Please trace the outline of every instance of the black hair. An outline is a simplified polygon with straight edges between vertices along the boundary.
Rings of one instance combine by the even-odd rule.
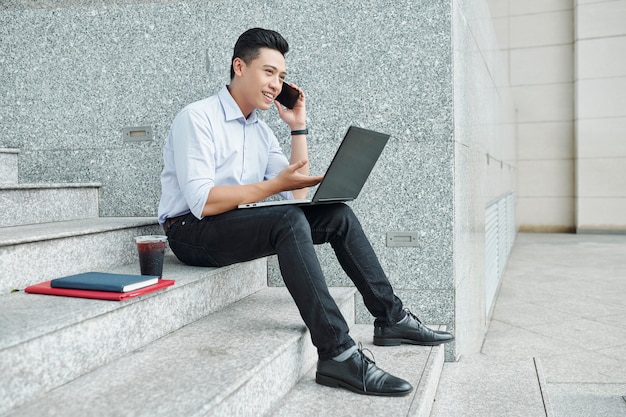
[[[259,28],[252,28],[240,35],[235,45],[231,62],[230,76],[232,80],[235,74],[232,63],[235,58],[241,58],[247,64],[260,55],[260,48],[268,48],[279,51],[284,56],[289,50],[288,42],[278,32],[271,30]]]

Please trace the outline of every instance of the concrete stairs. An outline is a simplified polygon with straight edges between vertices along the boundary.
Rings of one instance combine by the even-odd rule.
[[[26,286],[64,275],[94,270],[113,272],[140,273],[133,236],[161,232],[155,218],[98,218],[98,184],[19,184],[17,180],[18,150],[0,148],[0,199],[3,221],[0,225],[0,416],[292,416],[388,415],[428,416],[444,361],[444,348],[411,347],[385,348],[371,346],[372,325],[353,324],[352,336],[373,352],[377,365],[409,380],[416,389],[412,395],[400,398],[367,397],[318,385],[313,381],[316,352],[294,304],[285,288],[267,286],[267,261],[263,259],[222,268],[196,268],[181,264],[170,252],[165,255],[164,278],[177,280],[174,286],[137,298],[119,302],[28,294],[23,291]],[[332,293],[350,324],[355,321],[355,290],[351,288],[331,288]]]

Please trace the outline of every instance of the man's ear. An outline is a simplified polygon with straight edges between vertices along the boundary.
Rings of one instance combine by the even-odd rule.
[[[235,75],[237,75],[241,76],[242,74],[243,69],[246,65],[244,61],[240,57],[236,57],[235,59],[234,57],[232,64]]]

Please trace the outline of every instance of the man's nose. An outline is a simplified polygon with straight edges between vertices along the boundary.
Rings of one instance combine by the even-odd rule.
[[[270,82],[270,86],[273,88],[275,88],[280,91],[282,87],[282,83],[280,77],[273,77],[271,81]]]

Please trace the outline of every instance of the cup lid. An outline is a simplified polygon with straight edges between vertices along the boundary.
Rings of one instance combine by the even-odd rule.
[[[142,235],[144,236],[139,236],[135,237],[135,241],[138,243],[155,242],[163,242],[167,241],[167,236],[163,235]]]

